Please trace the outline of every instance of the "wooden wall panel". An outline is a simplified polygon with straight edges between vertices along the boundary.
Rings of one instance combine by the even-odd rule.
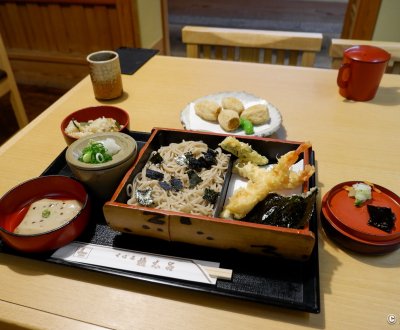
[[[114,10],[108,9],[107,13],[108,23],[108,30],[112,32],[108,34],[110,38],[107,43],[112,45],[114,49],[122,45],[126,47],[134,47],[134,45],[140,45],[140,41],[134,42],[133,38],[126,39],[126,37],[121,32],[121,24],[116,24],[117,21],[118,23],[118,12]],[[100,38],[103,36],[99,35],[97,36]],[[132,30],[132,26],[128,29]]]
[[[29,35],[25,35],[26,29],[20,29],[22,28],[13,29],[13,25],[9,24],[8,29],[9,38],[6,39],[12,44],[19,45],[23,45],[28,46]],[[6,4],[6,14],[12,21],[15,27],[24,27],[24,17],[19,14],[17,6],[14,4]],[[3,22],[7,25],[8,21],[4,15],[1,19],[5,21]]]
[[[51,27],[53,32],[57,31],[52,39],[54,39],[53,47],[56,52],[66,53],[70,50],[67,41],[67,30],[63,18],[63,14],[61,6],[54,4],[48,4],[47,8],[49,19],[49,24]]]
[[[86,56],[91,52],[106,49],[115,49],[119,47],[141,47],[136,2],[129,0],[2,0],[0,4],[0,31],[2,35],[18,82],[49,85],[57,87],[71,87],[87,74]]]

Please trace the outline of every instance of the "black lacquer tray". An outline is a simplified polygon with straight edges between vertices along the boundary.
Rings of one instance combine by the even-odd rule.
[[[52,253],[37,255],[23,255],[1,244],[0,248],[1,252],[89,270],[156,283],[230,297],[297,310],[314,313],[320,313],[319,267],[318,262],[317,219],[315,210],[310,222],[310,229],[315,233],[316,242],[309,261],[296,261],[245,254],[234,251],[224,251],[178,243],[174,243],[117,232],[106,225],[102,211],[103,201],[93,200],[92,224],[76,241],[136,251],[161,254],[169,256],[220,262],[220,267],[234,270],[231,281],[218,279],[216,285],[211,285],[152,275],[91,265],[71,263],[50,257]],[[65,149],[49,166],[41,175],[60,175],[73,176],[65,160]],[[139,151],[148,139],[150,134],[141,132],[130,132],[131,136],[137,140]],[[315,187],[315,179],[312,175],[310,185]],[[314,155],[312,153],[310,163],[315,164]]]

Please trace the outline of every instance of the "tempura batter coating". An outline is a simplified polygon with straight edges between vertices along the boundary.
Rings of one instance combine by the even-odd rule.
[[[258,152],[254,151],[250,145],[246,143],[238,141],[235,137],[230,136],[225,138],[219,145],[223,149],[231,153],[239,158],[240,162],[245,162],[243,163],[250,162],[256,165],[265,165],[268,163],[268,159],[264,156],[260,155]]]
[[[234,170],[239,175],[249,179],[249,181],[246,187],[237,189],[229,199],[228,203],[220,215],[224,218],[229,218],[242,219],[252,210],[257,203],[265,199],[268,193],[282,189],[293,188],[297,187],[310,178],[315,171],[314,166],[306,165],[303,170],[297,173],[290,170],[290,167],[297,161],[300,154],[312,146],[308,143],[302,143],[296,151],[291,151],[279,158],[278,162],[272,169],[268,171],[253,164],[249,163],[245,164],[239,163],[235,165]]]

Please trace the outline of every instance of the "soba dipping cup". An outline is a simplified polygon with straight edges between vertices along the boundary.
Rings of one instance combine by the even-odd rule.
[[[106,201],[111,197],[123,176],[133,163],[136,158],[138,149],[136,140],[126,134],[118,132],[110,132],[106,133],[96,133],[79,139],[71,144],[67,149],[65,157],[68,165],[75,178],[81,181],[96,198],[102,201]],[[100,142],[108,138],[113,139],[117,145],[122,149],[112,156],[112,160],[100,164],[88,163],[79,160],[83,150],[91,141]]]

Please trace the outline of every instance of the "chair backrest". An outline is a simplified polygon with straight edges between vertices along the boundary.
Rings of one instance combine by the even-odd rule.
[[[363,40],[347,39],[332,39],[331,44],[329,50],[329,55],[332,59],[332,68],[337,69],[339,68],[342,62],[343,54],[346,49],[356,45],[368,45],[375,46],[381,48],[385,50],[391,54],[391,59],[388,64],[386,72],[400,74],[400,42],[391,42]]]
[[[18,124],[21,128],[27,124],[28,124],[28,118],[22,101],[20,95],[14,76],[9,60],[7,52],[1,35],[0,36],[0,70],[3,70],[0,80],[0,97],[8,93],[10,94],[10,99]]]
[[[187,57],[199,57],[212,59],[231,60],[277,64],[283,64],[305,66],[313,66],[315,62],[316,53],[321,50],[322,42],[323,37],[321,33],[311,33],[276,31],[224,28],[193,26],[185,26],[182,30],[182,40],[186,45]]]

